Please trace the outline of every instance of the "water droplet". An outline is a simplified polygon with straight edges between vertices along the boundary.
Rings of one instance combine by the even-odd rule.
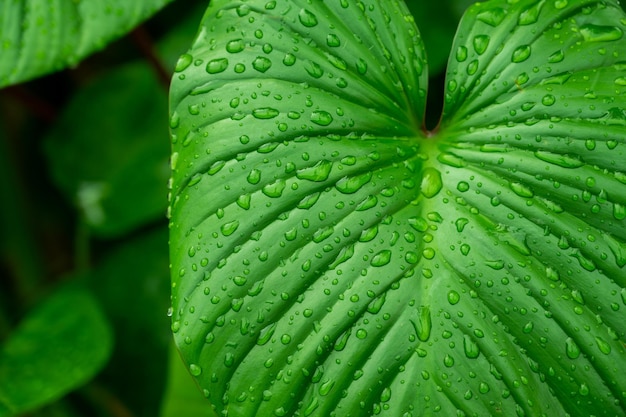
[[[364,59],[360,58],[359,58],[356,65],[358,73],[364,76],[367,71],[368,67],[367,63]]]
[[[571,338],[567,338],[565,343],[566,345],[566,354],[568,358],[573,359],[577,359],[580,354],[580,350],[572,338],[570,337]]]
[[[478,55],[482,55],[487,49],[490,41],[490,37],[487,35],[478,35],[473,38],[473,45],[474,49]]]
[[[309,60],[310,61],[307,61],[305,65],[305,69],[308,74],[314,78],[321,78],[324,73],[324,71],[322,67],[317,63],[313,61]]]
[[[626,86],[626,76],[622,76],[624,77],[619,77],[614,80],[614,83],[619,86]]]
[[[519,63],[524,61],[528,59],[531,53],[531,49],[530,45],[522,45],[514,50],[512,54],[511,61],[514,63]]]
[[[318,23],[317,17],[311,12],[305,9],[301,9],[298,15],[299,21],[306,27],[313,27],[317,25]]]
[[[253,169],[248,175],[247,177],[247,181],[251,184],[258,184],[261,178],[261,171],[257,169]]]
[[[576,168],[584,165],[584,163],[580,160],[570,156],[561,154],[557,154],[545,151],[537,151],[533,154],[539,159],[565,168]]]
[[[189,367],[190,374],[196,377],[200,375],[202,372],[202,368],[199,366],[195,364],[190,364]]]
[[[420,341],[425,342],[430,338],[432,327],[432,323],[430,309],[428,306],[420,306],[418,310],[418,322],[411,321],[416,332],[417,337]]]
[[[443,361],[445,366],[449,368],[453,366],[455,362],[453,357],[448,354],[446,354]]]
[[[314,166],[298,170],[296,174],[297,178],[302,179],[319,182],[324,181],[328,178],[332,168],[333,164],[331,161],[325,160],[321,160]]]
[[[527,8],[521,12],[518,18],[518,23],[520,26],[529,25],[537,22],[539,14],[545,2],[539,2],[532,5]]]
[[[466,218],[460,217],[462,218],[458,218],[455,222],[455,225],[458,232],[460,233],[464,230],[465,226],[469,223],[469,220]]]
[[[448,301],[451,305],[453,305],[457,304],[460,300],[460,295],[457,291],[451,290],[448,293],[447,297]]]
[[[563,61],[564,57],[564,52],[561,50],[559,50],[555,52],[548,57],[548,62],[551,63],[557,63]]]
[[[380,267],[386,265],[390,262],[391,258],[391,251],[389,250],[382,250],[372,257],[371,264],[372,266],[376,267]]]
[[[469,359],[474,359],[478,357],[480,353],[479,347],[478,346],[470,336],[464,333],[463,338],[463,344],[464,350],[466,357],[471,358]]]
[[[230,53],[237,53],[243,51],[245,48],[245,42],[241,39],[236,39],[228,42],[226,46],[226,50]]]
[[[341,42],[339,38],[336,34],[332,34],[332,33],[327,35],[326,42],[329,47],[339,47],[341,44]]]
[[[542,98],[542,104],[546,106],[550,106],[554,104],[556,101],[556,99],[554,95],[548,94]]]
[[[367,331],[364,329],[358,329],[356,333],[356,336],[357,338],[362,340],[366,338],[367,336]]]
[[[596,343],[598,347],[603,354],[607,354],[607,355],[611,353],[611,347],[605,340],[600,337],[595,337]]]
[[[226,223],[221,226],[221,231],[224,236],[229,236],[233,234],[237,229],[238,228],[240,223],[238,220],[234,220],[234,221]]]
[[[510,187],[515,193],[516,194],[521,197],[530,198],[534,196],[534,195],[533,191],[526,186],[520,183],[512,182],[514,183],[510,183]]]
[[[179,57],[174,70],[176,72],[181,72],[191,65],[193,58],[190,54],[184,54]]]
[[[323,382],[320,384],[319,393],[321,396],[325,396],[329,394],[335,384],[335,381],[331,379],[327,379],[327,380]]]
[[[554,3],[554,7],[559,10],[564,8],[567,7],[568,4],[568,0],[555,0]]]
[[[238,16],[243,17],[247,15],[251,12],[251,10],[250,6],[246,4],[241,4],[243,5],[239,5],[236,9]]]
[[[311,121],[316,124],[322,126],[327,126],[331,124],[333,120],[333,118],[331,114],[325,111],[319,110],[312,112],[311,117]]]
[[[269,197],[276,198],[280,197],[281,196],[284,189],[285,189],[286,185],[285,181],[281,179],[280,179],[272,183],[267,185],[263,187],[262,192]]]
[[[592,42],[609,41],[613,41],[621,39],[623,35],[623,31],[619,27],[611,26],[603,26],[591,24],[586,24],[580,27],[579,31],[585,41]]]
[[[457,49],[456,54],[456,59],[460,64],[460,62],[464,62],[467,59],[468,53],[467,47],[463,46],[459,46]]]
[[[457,185],[457,190],[464,192],[468,191],[470,187],[468,183],[465,181],[460,181]]]
[[[296,60],[296,56],[290,53],[286,53],[282,61],[285,66],[291,66],[295,64]]]
[[[228,59],[224,58],[220,58],[209,61],[206,66],[206,72],[210,74],[215,74],[220,73],[226,70],[229,64],[229,63]]]
[[[477,15],[477,19],[493,27],[498,26],[502,21],[506,15],[506,11],[499,7],[495,7],[481,12]]]
[[[371,180],[372,174],[371,172],[366,172],[366,173],[352,177],[345,177],[339,180],[335,186],[340,192],[347,194],[351,194],[356,192]]]
[[[252,116],[258,119],[270,119],[276,117],[280,114],[279,110],[273,108],[267,107],[263,108],[253,109]]]
[[[272,66],[272,62],[268,58],[260,56],[259,56],[253,61],[252,65],[254,69],[262,73],[264,73]]]
[[[442,182],[441,173],[437,170],[431,167],[428,167],[423,170],[423,175],[421,185],[421,191],[423,195],[427,198],[431,198],[438,194],[442,187]]]

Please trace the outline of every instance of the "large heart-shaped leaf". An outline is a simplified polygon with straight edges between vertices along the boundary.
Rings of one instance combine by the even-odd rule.
[[[322,1],[213,0],[190,52],[180,58],[172,87],[172,139],[171,254],[173,281],[173,332],[191,371],[218,412],[228,416],[510,415],[623,415],[626,411],[626,368],[624,311],[626,307],[626,154],[626,18],[614,1],[568,0],[496,0],[471,6],[461,22],[448,65],[444,114],[440,125],[430,132],[422,128],[427,78],[425,55],[413,18],[400,0]]]
[[[122,0],[93,0],[87,1],[65,0],[52,1],[42,0],[7,0],[0,3],[0,47],[2,54],[0,61],[0,87],[20,82],[76,64],[79,60],[102,48],[160,9],[171,0],[143,0],[138,2]]]

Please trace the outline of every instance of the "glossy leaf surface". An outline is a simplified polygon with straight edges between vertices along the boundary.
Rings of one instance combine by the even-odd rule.
[[[626,155],[626,17],[613,1],[492,1],[472,6],[462,20],[449,60],[443,121],[432,133],[421,129],[427,76],[425,56],[417,28],[403,3],[395,1],[214,1],[209,7],[194,46],[179,59],[171,93],[172,160],[171,241],[174,337],[194,376],[219,414],[231,416],[498,415],[622,415],[626,408],[625,352],[626,266]]]
[[[75,64],[93,52],[102,48],[109,42],[124,34],[172,0],[144,0],[137,2],[101,0],[80,1],[64,0],[3,0],[0,4],[0,38],[2,54],[0,61],[0,87],[25,81]]]
[[[86,291],[67,288],[56,293],[29,314],[4,343],[0,351],[0,417],[19,415],[57,399],[91,379],[101,368],[108,358],[112,348],[111,332],[107,322],[96,302]]]

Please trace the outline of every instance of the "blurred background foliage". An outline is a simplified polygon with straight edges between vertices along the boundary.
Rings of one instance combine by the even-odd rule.
[[[0,90],[0,274],[0,417],[13,415],[73,417],[78,416],[151,417],[213,416],[192,381],[171,344],[168,313],[169,301],[168,238],[166,217],[169,146],[167,93],[170,78],[177,59],[190,45],[208,1],[175,1],[128,34],[72,68]],[[435,126],[440,114],[445,65],[459,18],[471,0],[407,0],[427,47],[431,76],[427,125]]]

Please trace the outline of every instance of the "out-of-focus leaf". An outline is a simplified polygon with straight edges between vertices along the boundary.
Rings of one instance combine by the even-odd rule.
[[[3,0],[0,4],[0,49],[2,53],[0,61],[0,87],[17,83],[76,64],[89,54],[102,48],[110,42],[123,35],[139,23],[150,16],[172,0],[146,0],[138,1],[116,0],[94,0],[84,1],[62,0],[53,1],[41,0]]]
[[[131,240],[119,246],[102,260],[90,277],[90,285],[108,317],[114,330],[116,344],[109,364],[100,377],[133,412],[136,417],[152,417],[157,415],[165,384],[167,361],[167,348],[171,338],[169,320],[166,314],[169,306],[169,294],[167,246],[167,228],[163,228]]]
[[[217,417],[206,398],[205,398],[190,374],[173,342],[170,347],[168,378],[167,390],[164,398],[160,417]]]
[[[81,210],[87,223],[98,236],[117,236],[148,222],[165,216],[169,150],[167,134],[167,102],[166,95],[150,68],[142,64],[136,63],[114,69],[79,91],[65,109],[44,144],[53,177],[61,189]]]
[[[67,288],[58,291],[31,312],[23,320],[5,342],[0,351],[0,417],[11,416],[31,410],[57,399],[86,382],[100,370],[109,356],[112,348],[112,341],[110,328],[98,305],[88,292],[71,288]]]
[[[195,1],[184,4],[190,9],[181,20],[171,21],[172,25],[163,38],[158,41],[156,48],[164,64],[168,70],[173,71],[176,63],[181,54],[188,49],[189,41],[198,32],[199,21],[198,17],[202,15],[206,8],[206,1]]]

